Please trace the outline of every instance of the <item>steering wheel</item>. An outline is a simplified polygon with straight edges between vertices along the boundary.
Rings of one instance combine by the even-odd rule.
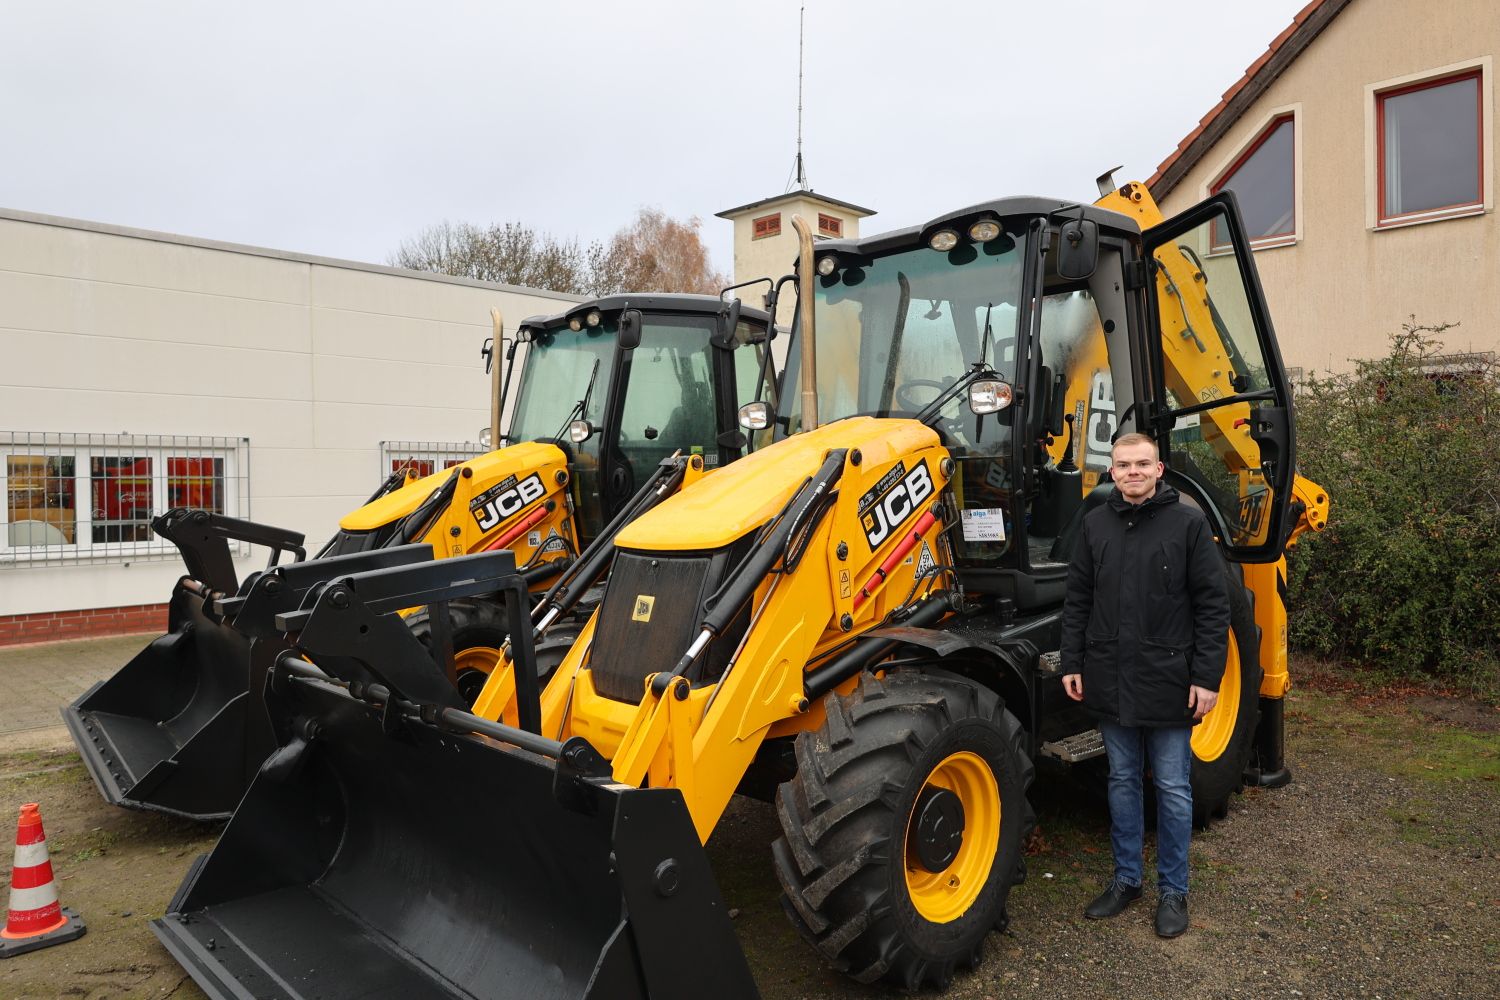
[[[899,409],[915,412],[919,412],[936,399],[936,395],[924,402],[914,401],[909,394],[911,390],[920,388],[933,389],[939,394],[948,389],[953,384],[931,379],[919,379],[907,380],[894,387],[894,400],[898,405]]]

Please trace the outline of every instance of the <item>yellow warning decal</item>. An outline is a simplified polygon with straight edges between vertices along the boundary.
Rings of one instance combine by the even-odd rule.
[[[637,595],[631,620],[641,622],[649,622],[652,614],[655,599],[654,595]]]

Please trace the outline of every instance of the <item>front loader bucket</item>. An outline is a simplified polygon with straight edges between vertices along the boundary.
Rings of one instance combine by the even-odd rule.
[[[378,685],[337,685],[288,655],[279,662],[266,699],[296,735],[260,771],[211,854],[199,859],[153,931],[210,997],[342,1000],[388,998],[523,998],[527,1000],[738,999],[758,996],[683,799],[676,789],[644,790],[612,783],[606,764],[580,739],[561,744],[454,710],[404,703]]]
[[[110,803],[208,820],[227,818],[245,784],[242,755],[243,701],[247,694],[246,670],[251,641],[208,613],[206,597],[185,577],[174,589],[169,605],[169,631],[149,644],[113,676],[98,683],[61,711],[70,733],[102,796]],[[227,780],[237,789],[230,798],[220,791]]]
[[[277,744],[258,702],[266,668],[286,646],[273,626],[276,613],[295,608],[313,586],[340,574],[432,560],[431,546],[418,545],[271,567],[247,580],[236,597],[215,596],[187,577],[178,582],[169,605],[169,632],[150,643],[110,679],[97,684],[61,712],[73,739],[105,800],[113,805],[162,812],[202,821],[227,819],[262,762]]]

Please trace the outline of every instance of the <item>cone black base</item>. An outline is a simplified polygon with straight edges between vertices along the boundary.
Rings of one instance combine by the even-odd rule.
[[[86,927],[82,918],[66,907],[62,907],[61,913],[67,920],[66,924],[52,931],[30,937],[19,939],[0,938],[0,959],[8,958],[78,939],[86,933]]]

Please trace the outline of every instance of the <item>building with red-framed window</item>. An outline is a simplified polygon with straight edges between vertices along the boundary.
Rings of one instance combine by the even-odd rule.
[[[554,313],[578,297],[441,275],[0,209],[0,622],[0,645],[120,631],[161,631],[166,622],[164,603],[183,567],[175,548],[150,532],[151,517],[175,506],[198,507],[302,531],[313,549],[396,468],[439,469],[481,451],[478,432],[490,422],[490,386],[480,354],[498,308],[512,331],[525,316]],[[245,546],[237,559],[241,575],[263,564],[266,552]]]
[[[1495,162],[1500,153],[1494,118],[1494,60],[1500,49],[1500,5],[1490,0],[1453,0],[1431,5],[1401,0],[1312,0],[1166,159],[1147,183],[1168,215],[1220,190],[1231,189],[1239,200],[1288,367],[1310,371],[1348,370],[1351,359],[1381,355],[1404,321],[1460,324],[1445,334],[1447,349],[1457,354],[1500,351],[1500,230],[1494,214]]]

